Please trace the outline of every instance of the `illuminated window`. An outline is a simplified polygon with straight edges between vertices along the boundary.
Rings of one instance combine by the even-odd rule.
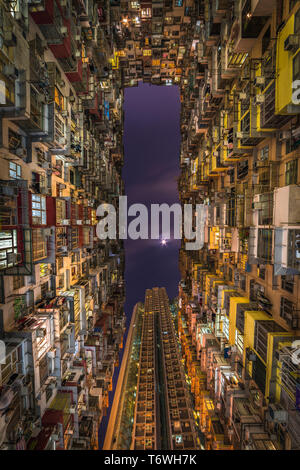
[[[32,231],[32,249],[33,261],[37,261],[43,259],[47,257],[47,245],[46,238],[44,235],[43,230],[39,229],[36,229]]]
[[[32,194],[32,223],[35,225],[46,225],[46,198],[43,196]]]
[[[48,264],[42,263],[40,265],[40,277],[43,278],[41,277],[46,277],[49,273],[49,271]]]
[[[57,224],[61,224],[63,222],[61,221],[66,219],[66,204],[65,200],[60,199],[56,198],[56,222]]]
[[[17,233],[15,229],[10,231],[0,231],[0,269],[2,269],[13,266],[17,263]]]
[[[131,8],[134,9],[139,9],[140,7],[140,3],[137,1],[132,1],[131,4]]]
[[[13,162],[9,162],[9,177],[12,179],[20,179],[21,177],[21,167],[20,165]]]
[[[142,18],[150,18],[151,16],[151,8],[145,8],[141,10],[141,14]]]
[[[63,111],[64,109],[64,98],[61,92],[55,86],[55,93],[54,98],[56,107],[58,110]]]
[[[152,53],[151,49],[144,49],[143,51],[143,55],[146,56],[151,56],[152,54]]]

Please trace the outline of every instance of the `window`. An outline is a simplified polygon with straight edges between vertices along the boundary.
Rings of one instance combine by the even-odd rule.
[[[48,290],[48,282],[44,283],[41,286],[41,297],[42,299],[46,297],[46,293]]]
[[[300,53],[299,53],[294,57],[293,62],[293,81],[299,80],[300,78]]]
[[[21,177],[21,167],[20,165],[13,162],[9,162],[9,177],[12,179],[20,179]]]
[[[286,163],[286,182],[285,180],[286,185],[297,184],[298,176],[298,160],[296,159]]]
[[[55,97],[54,95],[55,104],[56,108],[60,111],[63,111],[64,109],[64,98],[62,94],[58,89],[59,88],[55,87]]]
[[[287,323],[291,328],[295,329],[299,329],[300,325],[300,323],[299,312],[296,311],[293,302],[284,297],[281,297],[280,310],[280,315]]]
[[[144,8],[141,10],[141,14],[142,18],[148,18],[146,17],[150,18],[151,16],[151,8]]]
[[[17,233],[15,229],[11,231],[0,231],[0,269],[5,269],[5,268],[13,266],[18,263],[17,242]]]
[[[65,258],[61,257],[58,257],[57,260],[57,270],[59,270],[63,268],[63,263],[64,265],[63,260]]]
[[[281,285],[282,289],[283,289],[290,293],[293,293],[294,287],[294,277],[292,276],[282,276],[281,279]]]
[[[25,283],[25,279],[24,276],[15,275],[14,277],[13,275],[13,290],[16,290],[20,288],[24,287]]]
[[[263,280],[265,280],[265,277],[266,271],[265,267],[260,266],[259,269],[259,278]]]
[[[272,259],[272,230],[270,229],[259,229],[258,232],[258,246],[257,248],[258,258],[270,262]]]
[[[295,269],[299,270],[300,260],[300,230],[296,230],[290,229],[288,232],[288,266]]]
[[[64,274],[59,274],[58,277],[58,287],[59,289],[63,289],[64,287]]]
[[[260,151],[260,160],[263,161],[267,161],[269,158],[269,146],[267,146],[263,148]]]
[[[32,223],[35,225],[46,225],[46,198],[43,196],[32,194]]]
[[[264,35],[262,39],[262,56],[265,53],[270,43],[271,37],[271,27],[269,26]]]
[[[33,261],[37,261],[43,259],[47,257],[47,243],[46,238],[43,233],[43,230],[37,229],[36,229],[32,231],[32,251]]]
[[[183,0],[175,0],[175,7],[182,7],[183,5]]]
[[[9,129],[8,132],[8,147],[10,152],[16,154],[18,149],[24,148],[22,144],[23,142],[22,136],[15,132],[11,129]]]

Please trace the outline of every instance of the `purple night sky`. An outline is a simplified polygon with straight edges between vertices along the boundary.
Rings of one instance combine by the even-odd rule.
[[[124,115],[125,119],[124,139],[125,159],[123,170],[123,178],[125,182],[125,193],[128,198],[128,206],[134,203],[142,203],[148,206],[149,220],[150,216],[150,203],[179,203],[179,199],[177,187],[177,178],[179,174],[180,132],[180,99],[178,86],[156,86],[148,84],[141,84],[137,87],[125,89]],[[179,278],[178,261],[179,240],[169,240],[167,247],[162,247],[159,240],[127,240],[125,244],[126,254],[125,264],[126,296],[125,313],[130,316],[134,305],[138,301],[143,301],[146,288],[151,288],[155,286],[165,286],[171,298],[177,295]]]

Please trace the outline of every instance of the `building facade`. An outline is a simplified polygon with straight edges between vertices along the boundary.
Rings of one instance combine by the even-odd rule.
[[[89,449],[98,447],[98,427],[109,406],[109,395],[124,331],[124,253],[122,241],[100,241],[96,236],[96,209],[101,202],[115,204],[124,191],[122,179],[123,87],[136,86],[140,80],[160,85],[179,85],[181,94],[181,174],[178,184],[182,203],[205,204],[207,213],[204,248],[195,252],[180,250],[179,259],[182,278],[179,288],[178,331],[199,428],[204,435],[206,449],[299,449],[299,368],[292,345],[300,334],[299,268],[300,264],[299,163],[300,107],[294,94],[299,78],[300,50],[299,44],[300,2],[291,0],[159,0],[155,1],[89,0],[0,0],[0,213],[0,339],[5,351],[0,370],[0,447],[7,449]]]
[[[300,416],[299,411],[299,364],[293,344],[300,335],[299,270],[299,130],[299,105],[292,95],[297,85],[299,59],[298,27],[300,15],[300,2],[292,1],[212,1],[206,1],[194,55],[187,72],[189,85],[184,90],[181,124],[182,128],[181,173],[179,188],[182,203],[204,203],[207,207],[204,248],[197,252],[180,251],[181,283],[179,297],[180,310],[179,333],[199,419],[198,424],[206,436],[206,449],[225,449],[232,446],[236,449],[299,449]]]

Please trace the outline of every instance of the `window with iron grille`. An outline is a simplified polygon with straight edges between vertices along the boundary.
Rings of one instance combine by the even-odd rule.
[[[16,275],[14,276],[13,277],[13,290],[16,290],[20,288],[24,287],[25,283],[25,277],[20,275]]]
[[[41,286],[41,298],[45,298],[46,297],[46,293],[48,290],[48,282],[44,283]]]
[[[265,267],[260,266],[259,269],[259,278],[263,280],[265,280],[265,277],[266,271]]]
[[[286,163],[285,183],[286,185],[297,184],[298,176],[298,159],[296,159]]]
[[[288,299],[284,297],[281,297],[280,310],[280,314],[281,318],[283,318],[292,329],[297,329],[300,327],[300,323],[299,312],[295,309],[295,305]]]
[[[290,293],[293,293],[294,287],[294,276],[282,276],[281,279],[281,285],[282,289],[283,289]]]
[[[43,230],[39,229],[36,229],[32,231],[32,253],[33,261],[37,261],[43,259],[47,257],[47,243],[46,238],[44,235]]]
[[[13,162],[9,162],[9,175],[10,179],[21,179],[22,171],[21,172],[21,167],[20,165]]]
[[[284,331],[282,327],[272,320],[260,320],[255,322],[254,344],[254,348],[260,356],[264,362],[267,362],[268,342],[268,333]]]
[[[258,244],[257,248],[258,258],[263,260],[269,262],[272,260],[272,230],[270,229],[259,229],[258,232]]]
[[[240,289],[243,289],[241,290],[246,291],[246,276],[244,275],[240,275]]]
[[[292,229],[288,231],[288,266],[290,267],[298,270],[300,267],[300,230],[292,230]]]

